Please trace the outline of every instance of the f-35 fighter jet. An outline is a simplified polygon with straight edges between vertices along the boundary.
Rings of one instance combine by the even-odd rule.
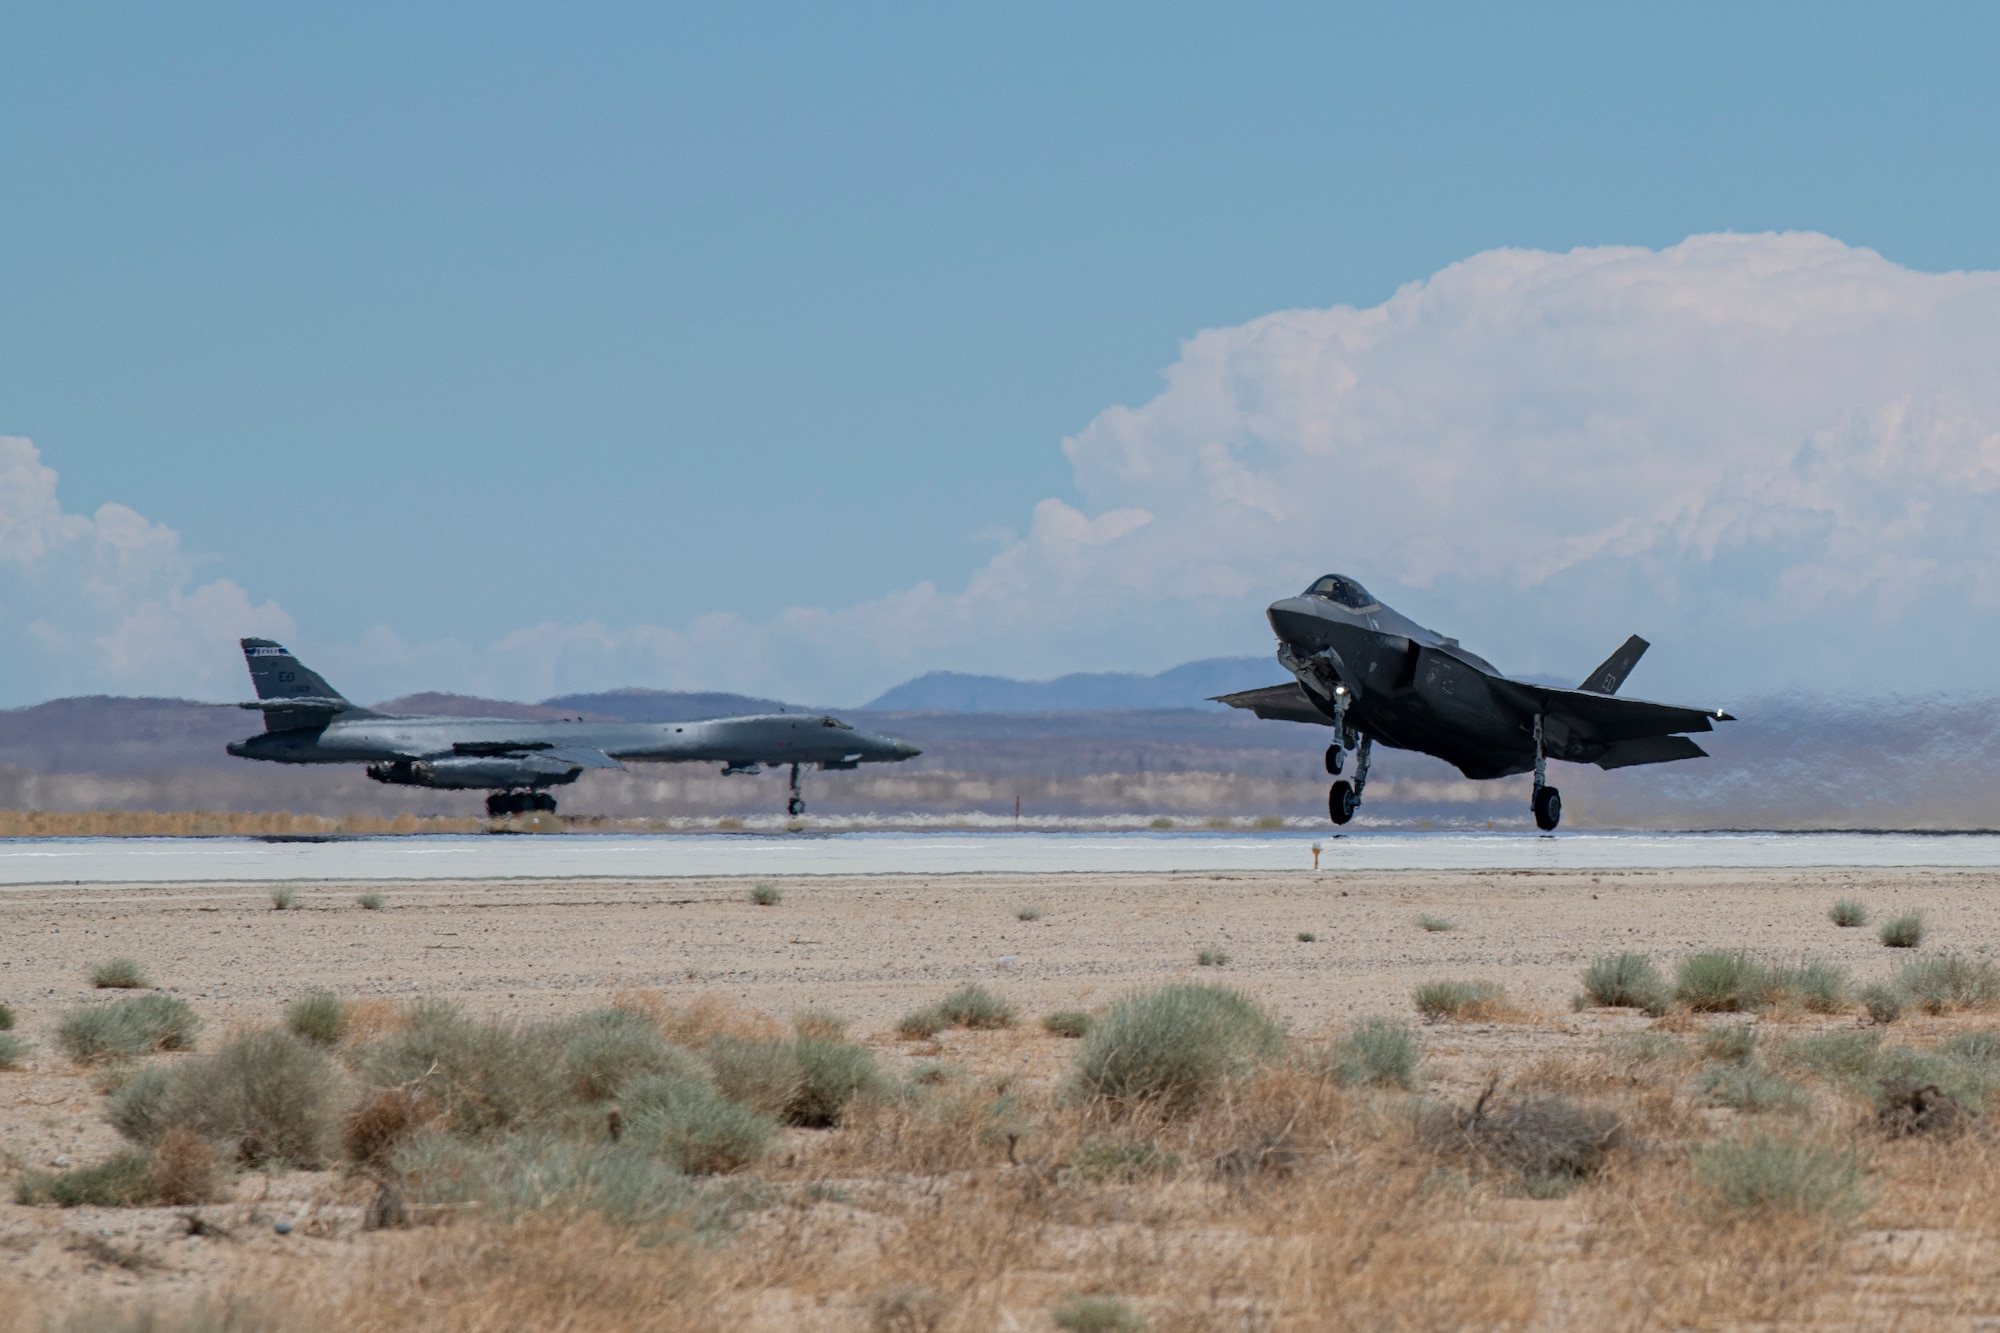
[[[1561,819],[1561,794],[1545,780],[1547,758],[1616,768],[1706,756],[1684,733],[1708,731],[1731,715],[1618,697],[1616,693],[1649,645],[1635,635],[1573,690],[1509,679],[1486,661],[1379,602],[1354,579],[1336,574],[1317,579],[1302,596],[1276,601],[1266,612],[1279,641],[1277,660],[1296,677],[1294,683],[1220,696],[1216,700],[1263,717],[1332,726],[1336,734],[1325,755],[1328,774],[1341,774],[1347,750],[1358,750],[1354,778],[1331,784],[1328,813],[1335,824],[1349,823],[1362,801],[1373,743],[1430,754],[1454,765],[1469,779],[1489,779],[1533,770],[1533,814],[1539,829],[1553,831]]]
[[[758,773],[766,766],[790,766],[789,814],[804,813],[800,773],[809,764],[824,770],[854,769],[864,762],[899,762],[921,753],[912,745],[855,728],[829,715],[773,714],[672,723],[575,722],[387,715],[354,705],[274,641],[253,638],[240,640],[258,700],[240,706],[265,713],[264,733],[226,746],[232,756],[289,763],[366,763],[368,777],[383,783],[446,789],[488,789],[487,810],[492,816],[557,809],[550,787],[571,784],[586,769],[623,768],[622,762],[722,762],[724,774]]]

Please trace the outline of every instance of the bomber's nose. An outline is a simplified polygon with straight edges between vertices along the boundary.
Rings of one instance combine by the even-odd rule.
[[[894,756],[896,760],[901,761],[919,756],[922,752],[919,748],[907,742],[897,741],[894,746]]]

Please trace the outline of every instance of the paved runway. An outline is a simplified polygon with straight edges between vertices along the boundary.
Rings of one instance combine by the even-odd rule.
[[[275,843],[236,838],[18,839],[0,842],[0,886],[255,881],[387,881],[892,874],[1231,871],[1309,870],[1315,841],[1325,869],[1371,871],[1415,870],[1883,867],[2000,868],[2000,836],[1896,834],[1573,834],[1362,832],[1349,834],[1176,834],[902,833],[819,835],[494,836],[390,837]]]

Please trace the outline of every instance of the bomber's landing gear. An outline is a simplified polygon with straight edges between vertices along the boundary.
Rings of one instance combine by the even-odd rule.
[[[805,804],[802,797],[801,778],[801,764],[793,763],[790,767],[790,795],[788,803],[788,814],[793,817],[802,816],[805,812]]]
[[[1546,784],[1546,761],[1542,718],[1539,714],[1534,719],[1533,732],[1535,757],[1532,808],[1537,827],[1544,832],[1553,832],[1560,823],[1562,806],[1559,790]]]
[[[489,816],[497,818],[509,815],[537,812],[555,813],[557,806],[557,800],[551,793],[536,791],[509,791],[492,793],[486,799],[486,808]]]

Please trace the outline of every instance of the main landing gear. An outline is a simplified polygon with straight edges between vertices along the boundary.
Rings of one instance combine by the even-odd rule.
[[[1533,730],[1535,754],[1534,781],[1532,807],[1536,825],[1544,832],[1553,832],[1560,823],[1562,808],[1559,790],[1546,784],[1546,765],[1542,717],[1538,714],[1534,720]]]
[[[489,816],[498,818],[503,816],[536,812],[554,813],[557,808],[556,798],[550,793],[530,790],[497,792],[490,794],[486,799],[486,808]]]
[[[788,814],[793,817],[802,816],[805,812],[805,804],[802,798],[801,775],[801,764],[793,763],[790,767]]]

